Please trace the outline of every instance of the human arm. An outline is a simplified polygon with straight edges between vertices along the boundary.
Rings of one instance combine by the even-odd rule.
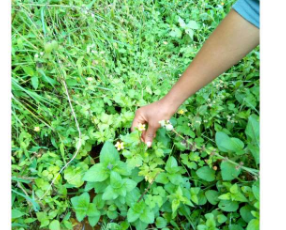
[[[184,101],[200,89],[239,61],[259,44],[259,29],[246,20],[234,10],[231,10],[230,12],[210,36],[192,62],[177,82],[172,88],[167,95],[160,100],[146,106],[142,107],[136,111],[135,117],[133,121],[131,131],[140,123],[144,124],[148,123],[148,128],[146,132],[143,132],[142,137],[143,141],[150,147],[157,130],[160,126],[159,121],[170,119]]]

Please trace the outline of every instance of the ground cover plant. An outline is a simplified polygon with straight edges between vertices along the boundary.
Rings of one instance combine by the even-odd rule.
[[[140,141],[141,132],[148,127],[140,124],[132,134],[130,128],[136,109],[159,99],[165,95],[193,59],[205,40],[229,11],[234,1],[186,0],[145,0],[132,1],[100,0],[94,1],[68,0],[13,0],[12,5],[12,169],[12,228],[20,230],[27,229],[119,229],[142,229],[259,230],[259,47],[250,53],[240,62],[187,100],[169,121],[162,121],[151,149]]]

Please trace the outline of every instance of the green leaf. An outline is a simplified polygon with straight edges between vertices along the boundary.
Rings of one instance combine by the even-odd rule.
[[[93,227],[97,224],[100,218],[100,215],[96,216],[88,216],[88,220],[90,225]]]
[[[51,230],[60,230],[61,229],[60,226],[60,222],[58,220],[54,220],[50,223],[49,228]]]
[[[135,210],[131,208],[130,208],[127,213],[127,218],[128,222],[132,222],[136,221],[140,216],[142,214],[135,211],[137,210]]]
[[[156,220],[156,227],[158,228],[162,228],[166,227],[168,223],[167,220],[162,217],[157,217]]]
[[[244,154],[243,153],[244,143],[240,140],[237,138],[231,138],[226,134],[222,132],[217,132],[215,136],[215,138],[216,144],[220,151],[225,152],[233,152],[238,155]]]
[[[220,213],[217,217],[217,219],[218,223],[222,224],[222,223],[226,222],[227,218],[225,215],[221,214]]]
[[[215,180],[215,171],[208,166],[203,166],[205,167],[202,167],[196,171],[196,173],[198,176],[200,178],[206,181],[210,182]]]
[[[112,171],[110,175],[110,185],[115,189],[121,188],[123,184],[123,181],[120,175],[118,175],[120,174],[114,171]]]
[[[124,181],[125,187],[128,192],[132,191],[136,186],[138,184],[136,182],[130,179],[124,179]]]
[[[235,212],[238,208],[239,206],[237,202],[228,200],[221,200],[219,203],[218,207],[222,210],[228,212]]]
[[[189,22],[186,26],[187,27],[191,29],[199,29],[199,27],[198,23],[192,20],[190,21]]]
[[[253,209],[250,205],[247,205],[243,206],[240,210],[240,214],[243,220],[247,223],[251,221],[251,220],[255,218],[254,217],[251,213],[251,212]]]
[[[233,166],[233,164],[226,161],[222,161],[220,166],[221,168],[221,172],[223,180],[230,181],[236,178],[240,174],[241,170],[242,169],[236,169],[234,164]]]
[[[167,173],[161,173],[156,177],[155,181],[158,183],[167,184],[169,182],[168,175]]]
[[[73,166],[69,167],[64,171],[64,178],[66,179],[68,183],[75,186],[75,187],[79,187],[83,185],[84,181],[83,178],[84,170],[83,170],[79,167],[74,168]]]
[[[92,217],[95,216],[100,216],[100,212],[97,210],[96,205],[95,203],[90,203],[87,210],[87,215]]]
[[[33,76],[31,79],[31,82],[34,89],[37,89],[39,84],[38,77]]]
[[[33,75],[34,77],[34,69],[32,67],[28,66],[24,66],[22,67],[24,71],[27,75],[32,77]]]
[[[147,208],[145,208],[143,212],[140,216],[140,220],[145,223],[152,224],[150,223],[154,223],[154,212],[151,210]]]
[[[230,227],[229,225],[229,230],[243,230],[245,229],[238,225],[231,225]]]
[[[247,226],[246,230],[259,230],[259,220],[258,219],[254,219],[250,221]]]
[[[112,200],[117,198],[119,194],[117,194],[114,190],[110,184],[109,186],[107,186],[102,196],[102,199],[105,200]]]
[[[167,172],[171,173],[175,172],[174,168],[175,170],[178,166],[177,160],[172,156],[170,156],[166,164],[165,168]]]
[[[24,215],[26,214],[17,209],[12,209],[12,219],[18,218]]]
[[[259,120],[258,116],[254,115],[250,115],[248,119],[248,122],[245,131],[245,133],[249,139],[259,146],[260,130],[259,124]]]
[[[100,162],[106,165],[116,163],[114,162],[119,161],[119,154],[115,147],[111,142],[107,141],[102,148],[100,154]]]
[[[99,182],[103,181],[107,179],[109,175],[109,169],[102,164],[101,163],[97,163],[88,170],[85,174],[83,178],[85,181],[94,182]]]
[[[83,193],[82,195],[75,197],[71,198],[71,201],[74,208],[76,212],[76,216],[78,221],[82,221],[86,215],[87,212],[89,207],[90,197],[88,193]]]
[[[219,197],[219,193],[217,191],[213,190],[209,190],[205,192],[205,195],[207,199],[211,204],[215,205],[219,202],[218,195]]]

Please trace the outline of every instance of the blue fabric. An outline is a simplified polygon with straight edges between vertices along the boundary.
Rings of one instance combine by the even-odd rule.
[[[260,28],[260,1],[256,0],[239,0],[233,5],[233,9],[236,11],[244,18],[255,26],[259,28]]]

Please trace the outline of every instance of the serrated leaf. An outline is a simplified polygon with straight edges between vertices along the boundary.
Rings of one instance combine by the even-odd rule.
[[[111,142],[107,141],[102,148],[100,154],[100,162],[104,164],[105,165],[112,164],[119,160],[119,154],[115,147]]]
[[[143,212],[140,216],[140,220],[145,223],[149,224],[154,223],[154,212],[151,210],[147,208],[145,208]]]
[[[83,180],[90,182],[100,182],[106,180],[109,176],[109,169],[102,164],[101,163],[97,163],[88,170],[85,174],[83,178]]]

